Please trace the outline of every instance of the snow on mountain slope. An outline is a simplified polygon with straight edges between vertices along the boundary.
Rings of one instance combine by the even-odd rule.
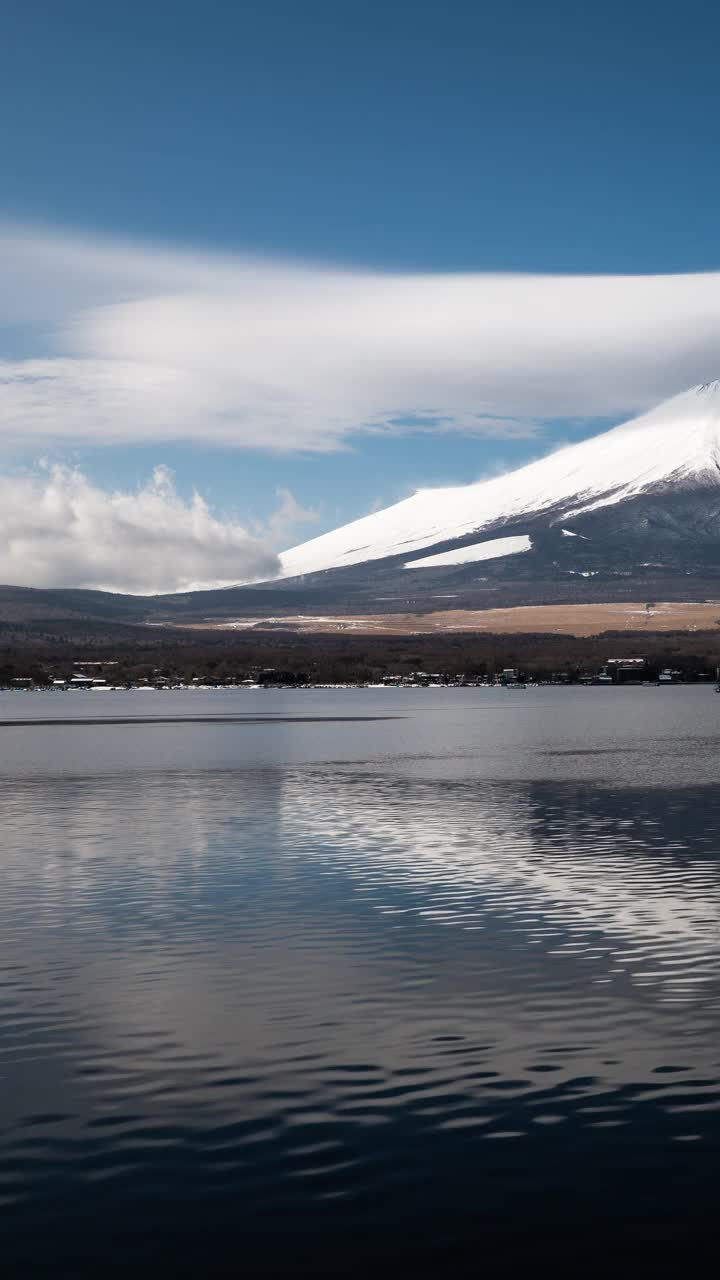
[[[720,487],[720,380],[691,388],[639,417],[578,444],[569,446],[508,474],[469,485],[418,491],[412,497],[284,552],[280,557],[284,578],[401,555],[455,539],[461,539],[508,520],[555,510],[564,523],[572,516],[654,490]]]
[[[532,544],[530,539],[526,534],[495,539],[463,546],[452,550],[409,561],[404,565],[405,569],[436,567],[484,561],[531,550]]]

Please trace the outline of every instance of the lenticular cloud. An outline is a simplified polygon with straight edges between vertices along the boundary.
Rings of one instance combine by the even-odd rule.
[[[713,378],[720,335],[719,275],[582,277],[515,276],[472,273],[417,275],[354,271],[100,242],[28,230],[0,228],[0,326],[13,333],[13,358],[0,363],[0,429],[9,442],[193,440],[274,451],[336,449],[358,432],[459,431],[498,438],[536,435],[545,418],[621,416],[644,409],[687,386]]]
[[[235,522],[217,520],[197,493],[186,503],[176,492],[168,470],[157,467],[150,482],[136,492],[106,492],[94,486],[81,472],[60,466],[32,476],[0,476],[0,581],[28,586],[74,586],[143,594],[218,587],[274,577],[279,566],[275,554]]]

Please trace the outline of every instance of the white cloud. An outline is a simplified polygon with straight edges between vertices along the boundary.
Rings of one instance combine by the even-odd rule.
[[[171,475],[164,467],[156,467],[151,481],[136,492],[106,492],[93,485],[81,472],[57,465],[47,471],[25,476],[0,476],[0,581],[28,586],[78,586],[141,594],[226,586],[238,582],[271,578],[278,570],[277,557],[266,542],[250,536],[237,522],[215,518],[199,494],[186,503],[175,491]]]
[[[535,434],[544,417],[619,415],[643,408],[694,383],[716,376],[720,335],[720,275],[612,277],[384,274],[204,255],[8,228],[0,234],[0,328],[9,335],[12,354],[0,367],[0,427],[6,441],[118,442],[183,439],[278,451],[335,449],[358,431],[400,431],[408,417],[422,428],[504,437]]]
[[[279,487],[276,491],[278,506],[269,518],[263,531],[273,546],[282,548],[288,545],[288,540],[299,527],[308,524],[316,524],[319,520],[319,513],[311,508],[304,508],[296,499],[290,490],[285,487]]]

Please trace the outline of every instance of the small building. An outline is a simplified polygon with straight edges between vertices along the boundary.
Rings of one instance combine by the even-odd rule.
[[[619,684],[630,683],[638,683],[647,678],[647,661],[645,657],[633,657],[629,658],[609,658],[603,670],[605,674],[609,675],[613,683]]]

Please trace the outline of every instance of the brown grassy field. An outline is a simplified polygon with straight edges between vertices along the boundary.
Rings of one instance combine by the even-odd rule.
[[[621,604],[555,605],[479,610],[447,610],[424,614],[408,613],[340,616],[299,614],[282,617],[240,618],[195,625],[199,629],[248,631],[275,628],[302,634],[406,635],[445,632],[484,632],[496,634],[520,634],[549,633],[588,637],[611,631],[659,633],[670,631],[711,631],[720,625],[720,602],[658,603],[648,610],[644,602],[625,602]]]

